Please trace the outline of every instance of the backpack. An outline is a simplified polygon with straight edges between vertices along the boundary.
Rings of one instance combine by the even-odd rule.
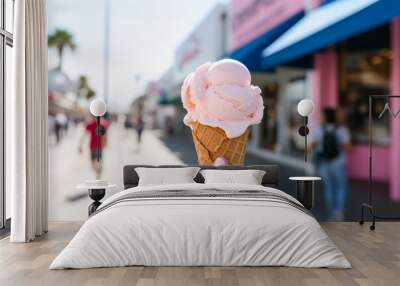
[[[329,161],[336,159],[340,154],[340,149],[338,139],[336,133],[336,129],[330,130],[329,131],[325,128],[323,128],[323,132],[322,149],[320,154],[321,158],[321,159]]]

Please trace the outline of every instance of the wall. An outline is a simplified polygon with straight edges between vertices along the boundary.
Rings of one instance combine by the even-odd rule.
[[[360,144],[358,145],[354,145],[348,155],[348,173],[350,178],[356,179],[367,180],[369,173],[369,149],[368,145],[364,144]],[[390,149],[387,147],[373,146],[372,153],[373,151],[373,178],[375,181],[386,182],[388,181],[390,174],[390,166],[388,163],[388,158],[390,158]]]
[[[400,201],[400,131],[400,118],[392,118],[391,123],[391,137],[390,162],[390,195],[393,200]],[[400,17],[392,22],[392,31],[391,35],[392,43],[392,51],[391,80],[391,95],[400,95]],[[400,99],[392,99],[391,103],[390,103],[393,110],[400,110]]]
[[[333,52],[326,52],[324,53],[319,53],[314,55],[314,70],[312,76],[313,84],[313,88],[312,99],[314,103],[315,107],[314,111],[312,115],[312,123],[313,127],[319,126],[321,118],[320,117],[322,110],[327,107],[337,107],[339,94],[338,92],[337,63],[337,55]]]
[[[226,18],[227,9],[226,5],[218,4],[211,11],[182,43],[176,49],[174,57],[174,79],[176,84],[182,83],[185,77],[196,68],[205,62],[216,60],[226,53],[227,45],[227,29],[226,25],[227,17]]]
[[[282,23],[286,20],[300,12],[304,9],[304,0],[232,0],[230,8],[231,19],[229,31],[231,32],[229,50],[233,51],[246,44],[268,31]]]

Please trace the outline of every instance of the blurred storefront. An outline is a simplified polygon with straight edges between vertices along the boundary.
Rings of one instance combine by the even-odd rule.
[[[157,121],[165,125],[170,119],[166,120],[165,114],[172,118],[174,128],[177,133],[189,130],[182,125],[182,118],[185,113],[180,102],[180,88],[185,77],[202,63],[228,57],[241,61],[250,69],[254,84],[262,88],[265,106],[265,115],[262,123],[252,128],[248,151],[260,157],[270,159],[296,167],[304,168],[303,154],[304,150],[303,138],[298,135],[297,131],[303,120],[297,113],[297,103],[304,98],[312,99],[316,107],[311,120],[312,129],[320,124],[320,113],[326,107],[334,107],[340,111],[341,122],[350,128],[354,147],[349,155],[348,171],[351,178],[365,180],[368,175],[367,136],[368,94],[400,94],[400,21],[395,19],[400,13],[399,1],[378,0],[232,0],[229,5],[218,5],[208,14],[176,50],[174,63],[157,82],[158,89],[152,101],[156,111],[160,113]],[[390,183],[391,198],[400,200],[400,143],[400,118],[394,120],[386,114],[383,118],[374,121],[374,180]],[[382,110],[385,102],[376,101],[373,112],[378,113]],[[400,111],[400,100],[391,102],[394,112]]]
[[[78,86],[77,82],[70,79],[69,76],[58,69],[50,69],[48,74],[48,78],[49,102],[49,114],[52,116],[59,113],[62,113],[67,115],[69,119],[84,119],[84,106],[85,102],[82,103],[81,98],[78,98],[77,94]]]
[[[340,112],[341,122],[351,130],[353,147],[348,160],[348,171],[351,178],[366,179],[368,175],[368,94],[400,94],[400,20],[394,19],[400,15],[400,6],[398,1],[375,0],[360,0],[356,1],[338,0],[327,2],[308,12],[303,18],[284,33],[263,51],[260,66],[266,70],[274,70],[278,80],[284,66],[288,71],[297,70],[299,73],[298,82],[290,80],[286,82],[284,95],[287,106],[283,109],[290,112],[289,117],[298,113],[289,106],[291,100],[295,103],[302,97],[310,97],[314,102],[316,107],[312,118],[312,127],[320,125],[320,112],[327,107],[335,108]],[[376,181],[389,182],[391,199],[400,200],[400,138],[400,118],[391,118],[387,113],[382,119],[374,120],[373,139],[374,169],[373,176]],[[274,137],[280,138],[279,132],[287,133],[283,142],[290,142],[292,125],[297,127],[301,124],[293,119],[286,122]],[[382,110],[385,104],[383,100],[374,102],[373,111],[375,119]],[[400,101],[392,100],[391,107],[396,112],[400,109]],[[296,155],[283,151],[284,156],[288,154],[294,163]],[[284,104],[278,104],[277,114]],[[278,81],[279,91],[283,86]],[[301,94],[300,90],[304,91],[303,96],[294,94]],[[304,81],[300,78],[303,72]]]
[[[169,133],[180,133],[189,132],[189,129],[183,125],[183,118],[186,113],[183,109],[180,97],[180,92],[181,86],[186,76],[193,71],[200,65],[208,61],[213,61],[220,58],[226,53],[228,41],[227,24],[227,5],[223,4],[217,4],[201,21],[181,44],[177,48],[174,55],[174,62],[170,68],[161,76],[157,82],[158,89],[156,93],[157,99],[157,119],[160,128],[164,129]]]
[[[262,51],[297,22],[304,16],[305,0],[232,0],[229,9],[229,57],[236,59],[242,62],[253,72],[264,72],[267,70],[261,66],[261,61]]]
[[[287,67],[276,67],[267,69],[262,66],[262,52],[266,48],[304,17],[307,11],[319,5],[321,1],[287,0],[271,0],[267,1],[247,0],[232,0],[230,8],[230,50],[229,57],[236,59],[244,63],[251,71],[253,84],[261,86],[265,107],[265,112],[262,123],[252,127],[248,150],[257,156],[285,163],[303,168],[304,164],[301,159],[304,151],[303,142],[297,134],[297,130],[302,120],[296,113],[297,103],[309,95],[309,70]]]

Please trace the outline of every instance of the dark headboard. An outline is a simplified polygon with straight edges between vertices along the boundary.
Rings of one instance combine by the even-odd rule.
[[[265,186],[277,188],[279,187],[279,167],[276,165],[251,165],[249,166],[225,166],[221,167],[207,166],[198,166],[202,169],[211,169],[234,170],[242,170],[251,169],[262,170],[266,171],[262,181],[262,185]],[[141,167],[161,168],[182,167],[189,167],[182,165],[162,165],[158,166],[150,165],[126,165],[123,169],[123,175],[124,189],[135,187],[138,185],[139,178],[134,168]],[[199,172],[195,179],[195,181],[199,183],[203,183],[204,179]]]

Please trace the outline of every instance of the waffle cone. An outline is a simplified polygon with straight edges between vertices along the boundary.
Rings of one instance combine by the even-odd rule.
[[[229,139],[221,128],[204,125],[196,121],[192,126],[192,134],[195,147],[198,158],[199,165],[213,165],[214,161],[219,157],[223,157],[228,161],[229,165],[243,165],[245,157],[247,141],[248,141],[249,129],[246,130],[241,136]]]

